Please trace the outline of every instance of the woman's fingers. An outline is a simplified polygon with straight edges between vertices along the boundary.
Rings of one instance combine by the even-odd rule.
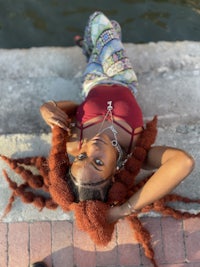
[[[60,120],[54,120],[54,121],[51,125],[52,128],[54,125],[61,127],[59,128],[62,128],[67,131],[69,130],[69,128],[67,124],[68,123],[64,123]]]
[[[54,117],[58,117],[60,120],[64,122],[68,120],[69,119],[67,114],[63,111],[61,109],[57,108],[54,113]]]
[[[52,127],[55,125],[56,125],[66,130],[68,130],[69,118],[67,114],[59,108],[54,106],[50,103],[46,103],[41,109],[41,113],[44,119],[49,126]]]

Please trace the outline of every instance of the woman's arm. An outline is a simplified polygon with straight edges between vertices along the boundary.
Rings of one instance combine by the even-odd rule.
[[[70,116],[74,115],[78,106],[79,105],[71,101],[60,101],[56,102],[54,101],[50,101],[45,103],[40,107],[40,112],[43,118],[47,124],[51,127],[52,127],[55,125],[56,125],[66,130],[68,130],[68,128],[69,116]]]
[[[131,214],[131,209],[133,213],[135,209],[137,212],[147,205],[151,204],[155,201],[161,198],[173,190],[182,180],[188,176],[193,169],[195,163],[193,158],[187,153],[185,151],[169,147],[156,146],[149,150],[145,164],[145,169],[157,169],[157,170],[142,188],[131,197],[127,202],[122,205],[118,207],[111,208],[109,212],[108,217],[109,221],[112,222],[127,215]]]

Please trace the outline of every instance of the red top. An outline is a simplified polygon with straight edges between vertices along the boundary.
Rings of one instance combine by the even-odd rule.
[[[79,105],[77,110],[76,117],[77,122],[79,122],[80,126],[78,126],[81,130],[80,138],[82,139],[82,133],[84,129],[89,127],[102,121],[107,112],[108,101],[112,101],[112,106],[113,108],[112,113],[113,117],[117,117],[123,120],[131,126],[132,132],[122,126],[119,122],[114,119],[114,123],[118,125],[122,128],[132,136],[131,141],[129,148],[132,146],[132,143],[135,129],[143,126],[143,118],[141,109],[132,93],[131,93],[130,89],[124,86],[116,84],[110,85],[105,85],[101,84],[101,85],[96,86],[91,90],[83,103]],[[101,115],[102,117],[101,119],[88,125],[83,128],[83,124],[90,120]]]

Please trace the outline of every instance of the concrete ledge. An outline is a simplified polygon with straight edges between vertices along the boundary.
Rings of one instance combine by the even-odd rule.
[[[85,66],[85,59],[78,47],[62,48],[46,47],[48,48],[38,48],[15,50],[0,50],[0,88],[1,94],[0,117],[0,154],[15,157],[21,157],[37,155],[48,155],[51,136],[48,128],[40,117],[39,106],[45,101],[52,99],[58,100],[63,99],[70,99],[80,102],[81,74]],[[192,174],[181,184],[177,187],[176,193],[193,198],[199,198],[200,186],[199,178],[200,170],[200,154],[199,150],[200,144],[200,118],[199,113],[200,91],[200,42],[185,42],[172,43],[164,42],[144,44],[143,45],[125,44],[128,55],[131,59],[139,79],[138,101],[142,107],[146,121],[157,114],[159,119],[159,132],[156,144],[176,146],[184,149],[191,153],[196,161],[196,167]],[[60,211],[46,211],[40,212],[28,205],[23,205],[17,200],[10,214],[6,217],[5,221],[16,221],[72,219],[72,215],[64,214]],[[6,183],[0,173],[0,188],[0,217],[3,212],[10,194]],[[183,209],[189,209],[195,212],[200,211],[200,207],[196,205],[184,206],[186,205],[174,205]],[[8,167],[0,160],[0,170]],[[21,180],[9,170],[10,175],[19,181]]]

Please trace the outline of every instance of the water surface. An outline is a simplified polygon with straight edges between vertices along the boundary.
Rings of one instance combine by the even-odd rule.
[[[5,0],[0,0],[0,48],[24,48],[44,46],[70,46],[74,45],[73,40],[74,35],[78,34],[82,34],[89,15],[96,10],[103,11],[108,17],[119,21],[123,30],[123,41],[128,42],[141,43],[163,41],[180,41],[185,40],[200,41],[200,0],[149,0],[86,0]]]

